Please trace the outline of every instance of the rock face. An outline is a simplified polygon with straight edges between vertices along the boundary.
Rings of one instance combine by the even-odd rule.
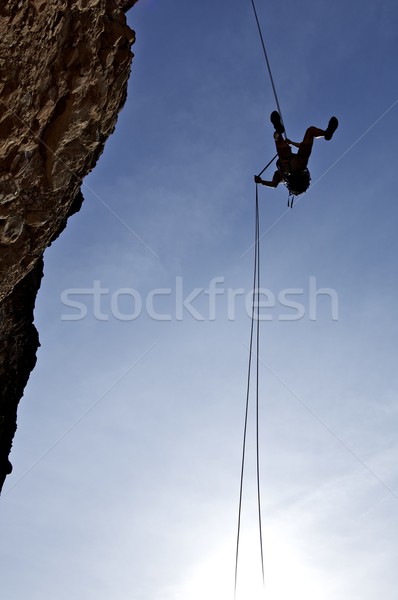
[[[83,177],[94,167],[108,137],[114,129],[118,114],[125,101],[132,54],[131,48],[135,33],[127,26],[124,12],[138,0],[6,0],[0,4],[0,326],[0,487],[11,467],[8,458],[16,423],[17,406],[35,361],[38,337],[33,325],[33,308],[42,273],[42,254],[65,226],[68,216],[79,209],[82,200],[80,188]]]
[[[0,305],[0,337],[1,341],[0,358],[1,405],[0,428],[0,490],[4,482],[6,475],[10,473],[12,469],[11,464],[8,458],[16,428],[17,410],[18,403],[22,395],[30,374],[36,363],[36,353],[39,342],[37,331],[33,324],[33,312],[36,294],[40,284],[43,272],[43,260],[39,260],[27,276],[16,285],[13,291]]]

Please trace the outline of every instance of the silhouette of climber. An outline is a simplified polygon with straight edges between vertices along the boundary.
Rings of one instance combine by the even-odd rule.
[[[277,168],[271,181],[264,180],[259,176],[255,175],[255,182],[266,186],[275,188],[282,182],[287,186],[290,193],[294,195],[298,195],[304,192],[308,189],[311,178],[307,166],[311,153],[314,139],[322,137],[326,140],[331,140],[338,126],[338,122],[337,118],[332,116],[325,131],[314,126],[310,126],[306,131],[302,142],[298,143],[283,138],[283,134],[285,130],[278,112],[273,110],[270,119],[275,129],[274,136],[278,157],[276,164]],[[298,147],[298,152],[294,154],[289,146]]]

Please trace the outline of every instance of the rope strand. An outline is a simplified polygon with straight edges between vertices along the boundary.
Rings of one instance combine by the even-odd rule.
[[[282,114],[279,101],[278,96],[275,85],[269,60],[262,32],[258,17],[256,8],[254,0],[251,0],[251,2],[256,22],[264,55],[266,62],[271,83],[278,111],[281,118],[282,125],[284,125]]]
[[[235,563],[235,572],[234,597],[236,600],[239,551],[242,505],[244,472],[246,449],[248,415],[250,390],[252,358],[252,354],[254,331],[254,311],[255,309],[254,294],[255,289],[256,291],[257,279],[258,242],[259,238],[258,231],[258,185],[256,185],[256,207],[255,230],[255,244],[254,263],[253,286],[253,296],[251,316],[251,323],[249,349],[248,369],[247,380],[246,399],[245,412],[244,427],[242,451],[239,499],[237,537]]]
[[[260,177],[278,156],[278,154],[276,154],[267,164],[263,169],[258,175]]]
[[[261,565],[263,586],[265,582],[264,573],[263,540],[262,531],[261,501],[260,490],[260,465],[259,422],[259,367],[260,345],[259,311],[260,279],[260,235],[259,210],[258,183],[256,189],[255,232],[255,241],[253,287],[249,352],[247,382],[244,427],[241,466],[237,533],[235,563],[234,599],[236,600],[240,536],[243,490],[244,470],[245,464],[248,418],[251,376],[254,334],[256,335],[256,446],[256,470],[257,492],[257,503],[259,528]],[[254,330],[254,323],[256,319],[256,330]]]
[[[265,582],[264,573],[263,541],[262,532],[261,498],[260,487],[260,462],[259,433],[259,368],[260,346],[260,321],[259,317],[260,299],[260,253],[259,240],[260,236],[259,217],[258,194],[258,185],[256,185],[256,221],[257,225],[256,232],[257,262],[257,282],[256,295],[257,299],[256,308],[256,316],[257,320],[256,327],[256,332],[257,336],[256,343],[256,461],[257,483],[257,499],[258,515],[259,535],[262,577],[263,587]]]
[[[260,453],[259,410],[259,378],[260,344],[259,298],[260,294],[260,238],[258,184],[256,184],[255,240],[253,287],[249,352],[247,382],[244,426],[241,465],[237,533],[235,560],[234,596],[236,600],[240,537],[242,510],[243,488],[247,434],[249,403],[254,335],[254,320],[257,320],[255,333],[256,339],[256,462],[257,503],[261,564],[263,587],[265,583],[262,525],[260,479]],[[284,125],[281,109],[264,40],[254,0],[251,0],[253,10],[271,83],[276,104],[282,124]],[[259,174],[260,177],[278,156],[276,154],[268,163]]]

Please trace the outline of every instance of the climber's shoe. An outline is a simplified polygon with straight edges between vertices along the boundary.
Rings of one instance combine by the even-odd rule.
[[[324,139],[328,141],[332,139],[334,133],[338,127],[338,119],[334,116],[332,116],[329,121],[327,128],[325,131]]]

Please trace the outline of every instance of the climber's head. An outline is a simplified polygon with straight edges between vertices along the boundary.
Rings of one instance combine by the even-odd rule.
[[[290,194],[295,195],[299,195],[302,193],[306,192],[310,184],[311,179],[309,171],[306,168],[299,171],[294,171],[286,177],[285,183],[288,188]]]

